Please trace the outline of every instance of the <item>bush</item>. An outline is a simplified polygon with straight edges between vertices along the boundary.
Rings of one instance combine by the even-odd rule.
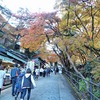
[[[86,82],[85,84],[84,80],[80,80],[79,83],[79,91],[84,92],[86,91]]]

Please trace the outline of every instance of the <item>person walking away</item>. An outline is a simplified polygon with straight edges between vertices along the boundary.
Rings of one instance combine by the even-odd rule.
[[[15,100],[17,100],[19,93],[21,93],[20,96],[21,99],[22,97],[23,92],[21,87],[22,79],[25,74],[25,71],[23,67],[21,69],[21,73],[17,78],[15,87],[16,89],[15,88],[16,91]]]
[[[43,75],[44,78],[46,74],[46,68],[44,68]]]
[[[4,80],[5,75],[6,71],[5,73],[4,68],[1,64],[2,64],[2,60],[0,60],[0,94],[1,96],[1,92]]]
[[[24,76],[22,80],[22,90],[23,92],[21,100],[24,100],[24,98],[26,94],[26,93],[28,90],[27,99],[28,100],[30,99],[31,92],[31,89],[35,89],[33,88],[36,87],[35,80],[34,79],[30,68],[28,68],[25,75]]]
[[[35,80],[36,78],[36,73],[35,71],[36,69],[34,65],[33,76]]]
[[[36,76],[37,81],[40,73],[40,70],[37,65],[36,67],[35,65],[36,69],[35,71],[36,75]]]
[[[44,71],[42,67],[40,69],[40,76],[43,76],[43,71]]]
[[[49,66],[47,69],[47,76],[50,77],[50,72],[51,70]]]
[[[13,68],[11,70],[11,75],[12,87],[12,96],[15,96],[16,92],[15,94],[15,86],[17,78],[17,77],[19,74],[19,69],[17,68],[18,66],[16,63]]]
[[[36,78],[36,73],[34,68],[33,72],[33,76],[35,80]]]
[[[55,62],[54,69],[55,76],[58,71],[58,68],[57,64],[58,66],[57,62]]]

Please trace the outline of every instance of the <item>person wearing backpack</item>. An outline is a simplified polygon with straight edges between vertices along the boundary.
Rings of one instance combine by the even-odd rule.
[[[16,90],[15,94],[16,92],[15,96],[15,100],[17,100],[19,94],[20,92],[20,98],[22,98],[22,96],[23,92],[21,87],[22,79],[25,74],[25,71],[23,70],[21,70],[21,72],[19,76],[18,75],[15,87],[15,92]],[[22,67],[22,69],[23,69],[23,68]]]
[[[20,73],[18,66],[18,64],[15,64],[13,68],[11,70],[11,75],[12,87],[12,96],[15,96],[16,92],[15,94],[15,86],[17,78]]]
[[[22,83],[22,90],[23,92],[21,100],[24,100],[24,98],[26,94],[27,90],[28,91],[27,96],[27,100],[31,99],[30,98],[31,93],[31,89],[35,89],[33,88],[36,87],[35,81],[31,72],[31,69],[29,67],[26,71],[25,75],[23,76]]]

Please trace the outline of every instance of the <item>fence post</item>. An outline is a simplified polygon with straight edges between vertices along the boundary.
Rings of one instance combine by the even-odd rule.
[[[71,71],[70,74],[70,80],[73,84],[73,77]]]
[[[77,74],[76,78],[77,76],[77,89],[79,93],[79,78]]]

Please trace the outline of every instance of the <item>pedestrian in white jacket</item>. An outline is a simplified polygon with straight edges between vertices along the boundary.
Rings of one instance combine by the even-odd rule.
[[[31,99],[30,98],[31,92],[31,88],[32,90],[35,86],[36,88],[36,86],[32,73],[31,75],[31,70],[32,69],[28,68],[25,75],[23,76],[22,83],[22,90],[23,92],[21,100],[24,100],[24,98],[26,94],[27,90],[28,91],[27,96],[27,100]]]
[[[1,66],[2,62],[1,60],[0,62],[0,93],[1,95],[1,90],[3,86],[4,76],[5,78],[5,72],[3,66]]]

